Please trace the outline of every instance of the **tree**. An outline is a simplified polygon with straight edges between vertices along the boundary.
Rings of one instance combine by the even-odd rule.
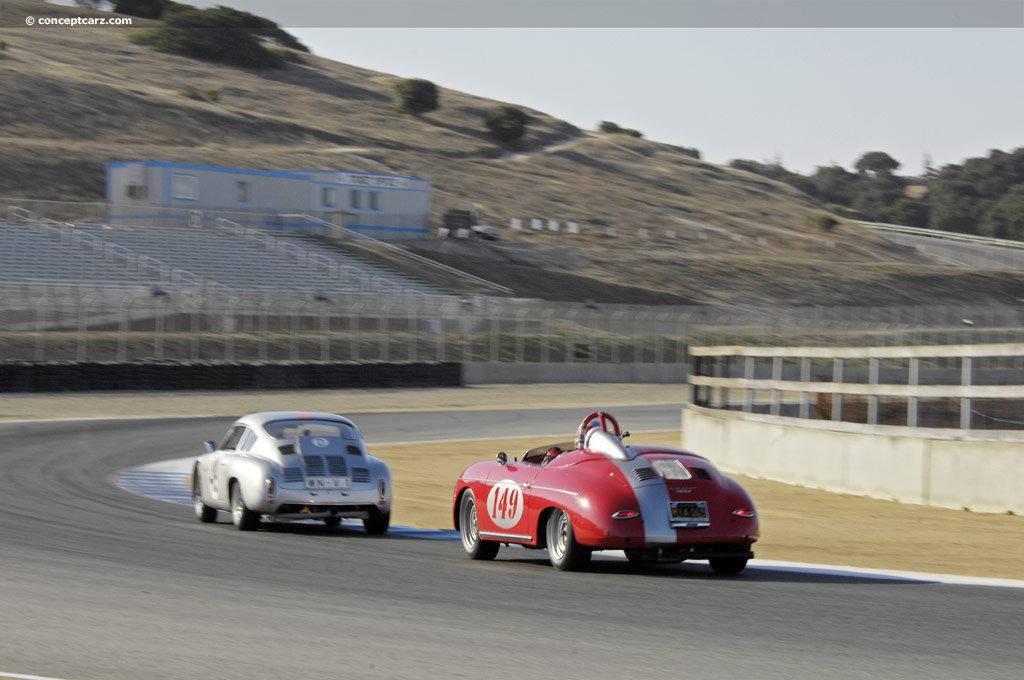
[[[241,25],[245,20],[235,10],[219,7],[206,10],[188,9],[169,12],[164,16],[161,25],[147,31],[130,34],[129,39],[157,50],[189,57],[251,68],[276,68],[284,65],[284,59],[278,54],[267,49],[260,34],[252,28]]]
[[[880,151],[872,151],[864,154],[855,164],[855,169],[862,174],[866,172],[876,175],[888,175],[900,167],[900,163],[884,152]]]
[[[861,214],[863,219],[874,221],[884,221],[889,207],[905,197],[905,178],[887,173],[883,173],[873,176],[859,177],[855,187],[853,206]]]
[[[417,115],[435,110],[439,107],[439,99],[438,90],[435,84],[428,80],[422,79],[404,79],[395,82],[392,87],[396,105],[399,112]]]
[[[830,166],[819,166],[812,178],[816,188],[815,195],[823,201],[848,206],[852,205],[856,191],[857,175],[849,172],[840,166],[834,165]]]
[[[274,22],[268,19],[245,12],[226,7],[220,6],[215,9],[224,20],[232,23],[240,28],[248,29],[252,35],[275,44],[279,46],[308,53],[309,49],[296,38],[282,29]]]
[[[492,108],[486,116],[485,123],[488,130],[493,137],[503,143],[512,143],[518,141],[525,133],[528,120],[527,114],[514,106],[499,104]]]
[[[976,233],[979,220],[989,206],[977,193],[974,183],[954,178],[943,178],[940,174],[939,178],[930,183],[928,196],[929,214],[929,228],[962,233]],[[949,176],[956,177],[960,168],[950,165]]]
[[[980,221],[978,230],[981,234],[997,238],[1021,240],[1024,236],[1024,183],[1013,187],[994,205],[985,212]]]
[[[143,18],[157,19],[161,18],[167,9],[170,3],[165,0],[115,0],[113,9],[115,12]]]
[[[883,221],[894,224],[922,228],[926,227],[928,223],[928,206],[926,202],[916,199],[905,197],[900,199],[883,211]]]

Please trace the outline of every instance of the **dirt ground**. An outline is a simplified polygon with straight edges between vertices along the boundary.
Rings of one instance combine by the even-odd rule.
[[[1024,517],[955,511],[843,495],[736,475],[753,496],[761,518],[762,540],[754,547],[758,558],[766,559],[1003,578],[1024,579]],[[482,409],[499,407],[639,404],[675,402],[683,399],[679,385],[589,385],[488,386],[410,390],[362,390],[262,393],[235,393],[4,395],[0,398],[0,419],[55,417],[194,415],[232,415],[266,409],[296,408],[355,414],[361,412],[391,410]],[[451,496],[456,478],[469,463],[492,459],[500,449],[513,456],[544,442],[529,438],[377,445],[370,450],[390,464],[396,490],[394,524],[437,529],[451,529]],[[680,431],[633,433],[634,441],[679,446]],[[714,452],[700,452],[714,460]],[[575,424],[567,424],[567,437]]]

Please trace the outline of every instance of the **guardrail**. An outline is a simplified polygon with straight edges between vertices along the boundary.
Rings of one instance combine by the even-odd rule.
[[[976,244],[996,246],[1015,249],[1024,249],[1024,242],[969,234],[883,223],[856,221],[857,224],[873,230],[921,236],[938,239],[966,242]]]

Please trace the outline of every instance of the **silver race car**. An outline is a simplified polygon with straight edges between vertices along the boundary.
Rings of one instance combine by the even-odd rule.
[[[264,516],[274,521],[321,520],[329,527],[337,527],[342,518],[360,518],[369,534],[384,534],[389,527],[391,504],[391,477],[389,467],[381,460],[369,455],[356,425],[342,416],[327,413],[263,412],[243,416],[230,427],[220,443],[204,442],[207,451],[195,460],[192,477],[192,495],[197,518],[203,522],[215,522],[218,510],[230,511],[235,527],[241,530],[255,530]]]

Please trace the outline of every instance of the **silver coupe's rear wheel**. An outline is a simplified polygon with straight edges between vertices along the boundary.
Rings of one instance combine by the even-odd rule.
[[[242,497],[238,482],[234,481],[231,485],[230,492],[230,498],[233,524],[240,530],[247,531],[255,530],[258,527],[260,514],[247,508]]]
[[[367,533],[373,535],[382,535],[387,532],[390,521],[390,512],[384,512],[375,507],[371,507],[368,515],[363,521],[364,528]]]
[[[592,552],[590,548],[580,544],[575,540],[573,527],[569,515],[561,509],[555,509],[549,517],[547,523],[547,544],[551,563],[556,569],[568,571],[577,571],[586,569],[589,563]]]
[[[500,546],[498,542],[484,540],[480,538],[475,497],[472,491],[467,489],[462,496],[459,512],[459,525],[462,544],[466,553],[471,559],[484,560],[492,560],[497,554]]]
[[[199,478],[198,470],[193,472],[192,495],[195,513],[198,520],[204,523],[212,523],[216,521],[217,514],[217,510],[205,504],[201,495],[201,482]]]

